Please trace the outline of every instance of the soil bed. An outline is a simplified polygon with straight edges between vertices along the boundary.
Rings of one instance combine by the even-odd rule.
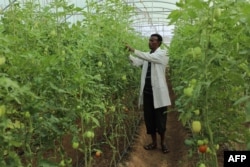
[[[146,133],[144,122],[142,122],[139,128],[139,133],[132,147],[131,146],[131,151],[129,155],[119,164],[119,167],[191,167],[187,156],[188,150],[184,144],[184,140],[186,135],[188,134],[184,128],[178,120],[178,112],[169,112],[168,115],[167,127],[166,140],[168,147],[171,151],[167,154],[163,154],[160,149],[159,144],[157,149],[148,151],[143,148],[143,145],[150,143],[150,137]]]

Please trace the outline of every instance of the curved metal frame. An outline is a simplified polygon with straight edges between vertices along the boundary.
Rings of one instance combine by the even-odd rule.
[[[127,3],[127,4],[136,8],[137,9],[136,11],[131,13],[133,15],[132,19],[134,24],[133,23],[133,27],[137,28],[141,28],[141,32],[144,26],[145,27],[146,27],[153,30],[153,31],[157,31],[158,28],[161,27],[164,29],[164,27],[168,27],[168,23],[169,21],[167,18],[170,12],[173,10],[177,9],[176,3],[177,1],[174,2],[171,0],[172,2],[168,2],[161,0],[123,0],[123,2]],[[152,5],[149,4],[152,3]]]
[[[12,1],[6,6],[1,10],[4,11],[9,8],[12,4],[16,2],[18,0],[14,0]]]

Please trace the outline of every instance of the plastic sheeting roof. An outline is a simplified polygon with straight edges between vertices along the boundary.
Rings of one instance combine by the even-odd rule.
[[[176,2],[178,2],[178,0],[127,0],[126,2],[130,5],[134,6],[136,8],[136,12],[133,18],[134,20],[134,27],[144,35],[148,36],[149,34],[157,32],[164,36],[168,36],[171,37],[172,35],[173,26],[169,26],[167,18],[171,11],[175,9],[177,9]]]
[[[144,36],[148,36],[153,33],[158,33],[165,37],[168,43],[172,35],[173,26],[169,26],[167,18],[171,11],[177,8],[176,3],[180,0],[120,0],[127,4],[132,6],[135,7],[135,13],[132,13],[132,18],[134,22],[133,27]],[[5,9],[7,8],[10,3],[15,2],[19,2],[23,3],[27,0],[1,0],[0,4],[0,8]],[[75,5],[76,6],[84,8],[86,5],[86,0],[68,0],[69,3],[74,3]],[[82,19],[82,17],[76,14],[77,15],[69,17],[73,22],[76,20]],[[51,2],[54,0],[37,0],[38,2],[42,4],[46,4]],[[97,0],[97,2],[100,2],[105,0]]]

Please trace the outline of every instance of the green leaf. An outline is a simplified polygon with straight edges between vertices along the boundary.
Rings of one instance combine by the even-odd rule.
[[[99,123],[98,119],[94,118],[96,117],[91,117],[92,122],[98,127],[100,127],[100,123]]]
[[[176,2],[176,6],[179,7],[184,7],[184,4],[180,2]]]
[[[9,144],[15,147],[20,147],[22,144],[22,142],[20,142],[12,140],[12,141],[9,142]]]
[[[174,23],[181,17],[182,13],[180,10],[174,10],[169,14],[168,19],[170,19],[169,25],[170,25]]]
[[[185,145],[190,146],[194,145],[194,141],[191,139],[185,139],[184,142]]]
[[[250,100],[250,96],[245,96],[236,101],[233,105],[237,105],[242,103],[248,100],[249,98]]]
[[[57,87],[57,86],[50,82],[49,85],[50,83],[50,87],[60,93],[68,93],[66,91]]]

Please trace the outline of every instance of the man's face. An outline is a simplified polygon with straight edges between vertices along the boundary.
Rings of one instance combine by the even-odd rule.
[[[151,38],[150,36],[149,43],[149,47],[151,50],[155,50],[160,46],[160,42],[158,41],[158,37],[156,36],[152,36]]]

